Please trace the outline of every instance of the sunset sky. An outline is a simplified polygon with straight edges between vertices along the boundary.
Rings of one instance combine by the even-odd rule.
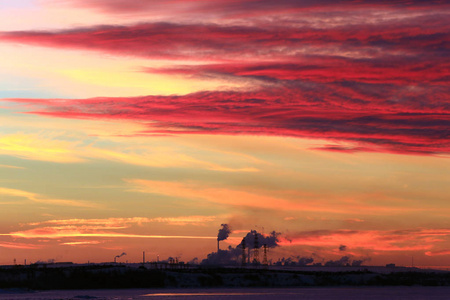
[[[223,222],[229,224],[234,233],[220,247],[236,246],[248,230],[280,232],[280,246],[270,250],[269,259],[294,256],[313,257],[316,263],[348,256],[374,266],[389,263],[409,266],[413,257],[416,266],[450,266],[450,52],[450,4],[446,1],[404,0],[389,1],[377,0],[204,0],[0,0],[0,264],[42,261],[105,262],[126,251],[119,261],[139,262],[145,250],[147,259],[178,257],[181,261],[200,260],[217,248],[217,232]]]

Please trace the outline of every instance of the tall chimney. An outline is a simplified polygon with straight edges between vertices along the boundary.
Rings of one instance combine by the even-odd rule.
[[[219,242],[220,242],[218,238],[217,243],[217,253],[218,253],[220,249],[219,246]]]
[[[143,251],[143,264],[145,264],[145,251]]]

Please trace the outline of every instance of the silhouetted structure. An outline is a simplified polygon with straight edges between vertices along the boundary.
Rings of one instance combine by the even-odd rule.
[[[244,237],[241,243],[242,247],[242,265],[245,266],[246,264],[246,252],[245,254],[246,246],[245,239]]]
[[[114,257],[114,263],[116,263],[116,259],[121,257],[127,254],[124,252],[122,253],[121,254]]]
[[[208,254],[206,259],[202,260],[201,265],[225,265],[232,266],[241,265],[243,266],[252,264],[259,265],[261,264],[260,249],[262,245],[266,245],[266,253],[268,248],[272,248],[278,246],[278,233],[274,231],[267,235],[261,234],[255,230],[250,230],[242,240],[240,244],[235,247],[230,246],[226,249],[223,250],[219,248],[214,252]],[[219,230],[218,238],[218,242],[228,236],[229,230],[226,224],[222,224],[223,228]],[[267,261],[267,252],[265,255],[265,261]]]
[[[262,264],[265,266],[269,265],[268,264],[267,257],[267,244],[265,244],[263,245],[264,253],[263,260]]]
[[[253,263],[255,264],[259,264],[259,246],[258,235],[256,231],[254,231],[254,241],[253,258]]]

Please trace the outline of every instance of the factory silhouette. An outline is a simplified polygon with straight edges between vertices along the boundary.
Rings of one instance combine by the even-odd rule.
[[[363,260],[353,260],[348,256],[344,256],[337,260],[324,261],[315,263],[312,257],[298,257],[280,258],[274,263],[267,258],[269,250],[279,246],[281,233],[273,231],[268,234],[262,234],[255,230],[250,230],[235,247],[229,246],[225,249],[221,249],[221,242],[227,240],[232,231],[228,224],[222,224],[217,236],[217,249],[200,262],[196,259],[186,263],[173,256],[165,260],[146,261],[145,250],[142,254],[142,262],[124,262],[125,251],[113,257],[115,262],[79,264],[68,262],[56,262],[52,260],[30,264],[6,266],[0,266],[0,288],[20,288],[40,290],[59,289],[106,289],[129,288],[184,288],[229,287],[237,288],[248,287],[289,287],[312,286],[368,286],[391,285],[431,285],[450,286],[450,272],[431,270],[423,270],[411,267],[398,267],[390,263],[386,267],[376,266],[361,266]],[[342,252],[348,251],[346,245],[341,245],[336,249]]]
[[[314,258],[310,256],[294,256],[277,258],[277,260],[268,259],[268,254],[271,248],[279,247],[281,232],[272,231],[267,234],[263,234],[255,230],[249,230],[239,243],[234,247],[230,245],[225,249],[221,249],[221,242],[227,240],[232,232],[231,227],[227,224],[221,224],[217,236],[217,251],[207,254],[206,258],[199,260],[197,257],[187,262],[182,261],[177,257],[169,257],[160,260],[160,255],[157,255],[156,260],[150,261],[146,260],[146,251],[142,252],[142,262],[129,262],[122,258],[128,254],[124,252],[114,256],[112,261],[93,264],[102,265],[115,264],[139,265],[145,268],[160,269],[184,269],[195,268],[204,266],[215,267],[227,266],[232,267],[267,267],[272,266],[285,267],[302,267],[311,266],[318,267],[322,266],[327,267],[360,267],[364,262],[370,261],[370,257],[358,260],[354,259],[350,256],[345,255],[336,260],[330,260],[326,261],[313,253]],[[46,261],[29,262],[30,266],[47,268],[77,265],[71,262],[56,262],[53,258]],[[347,250],[347,246],[341,244],[338,249],[343,253]],[[20,266],[14,258],[14,266]],[[25,258],[23,266],[27,266],[27,261]],[[83,265],[94,265],[88,261],[88,263]],[[395,266],[393,263],[386,266]]]
[[[221,266],[240,266],[244,267],[257,266],[270,266],[268,265],[297,267],[314,266],[337,267],[351,266],[352,267],[359,267],[365,262],[370,260],[370,258],[360,259],[353,259],[349,256],[345,255],[338,259],[318,262],[315,262],[313,257],[307,257],[299,256],[284,258],[280,258],[274,262],[268,259],[268,250],[279,246],[281,232],[272,231],[268,234],[262,234],[255,230],[251,230],[244,236],[239,244],[235,247],[229,246],[224,250],[220,249],[220,242],[228,238],[232,231],[228,224],[222,224],[218,232],[217,241],[217,252],[213,252],[207,255],[207,257],[200,262],[200,265]],[[342,252],[347,251],[347,246],[341,244],[338,249]]]
[[[219,230],[217,238],[217,252],[213,252],[207,255],[207,258],[202,261],[201,264],[206,265],[240,265],[244,266],[249,265],[261,265],[266,266],[268,265],[267,252],[268,248],[273,248],[278,246],[278,236],[281,234],[274,231],[267,236],[260,233],[255,230],[250,230],[242,240],[236,247],[229,246],[226,250],[220,250],[220,241],[226,240],[229,237],[231,230],[228,224],[221,224],[221,228]],[[260,249],[262,249],[262,260],[260,257]]]

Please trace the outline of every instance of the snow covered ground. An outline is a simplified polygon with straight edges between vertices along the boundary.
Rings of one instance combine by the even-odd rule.
[[[0,290],[0,299],[5,300],[44,300],[63,299],[68,300],[95,299],[99,300],[144,299],[150,300],[189,299],[195,300],[200,299],[259,299],[263,300],[272,299],[281,299],[285,300],[294,299],[306,299],[310,300],[321,299],[328,299],[332,300],[341,299],[354,300],[358,299],[376,300],[380,299],[401,300],[420,300],[424,299],[437,300],[445,300],[449,299],[450,291],[450,287],[359,287],[317,288],[269,288],[216,289],[133,289],[111,290],[80,290],[58,291],[35,291],[37,292],[22,290]]]

